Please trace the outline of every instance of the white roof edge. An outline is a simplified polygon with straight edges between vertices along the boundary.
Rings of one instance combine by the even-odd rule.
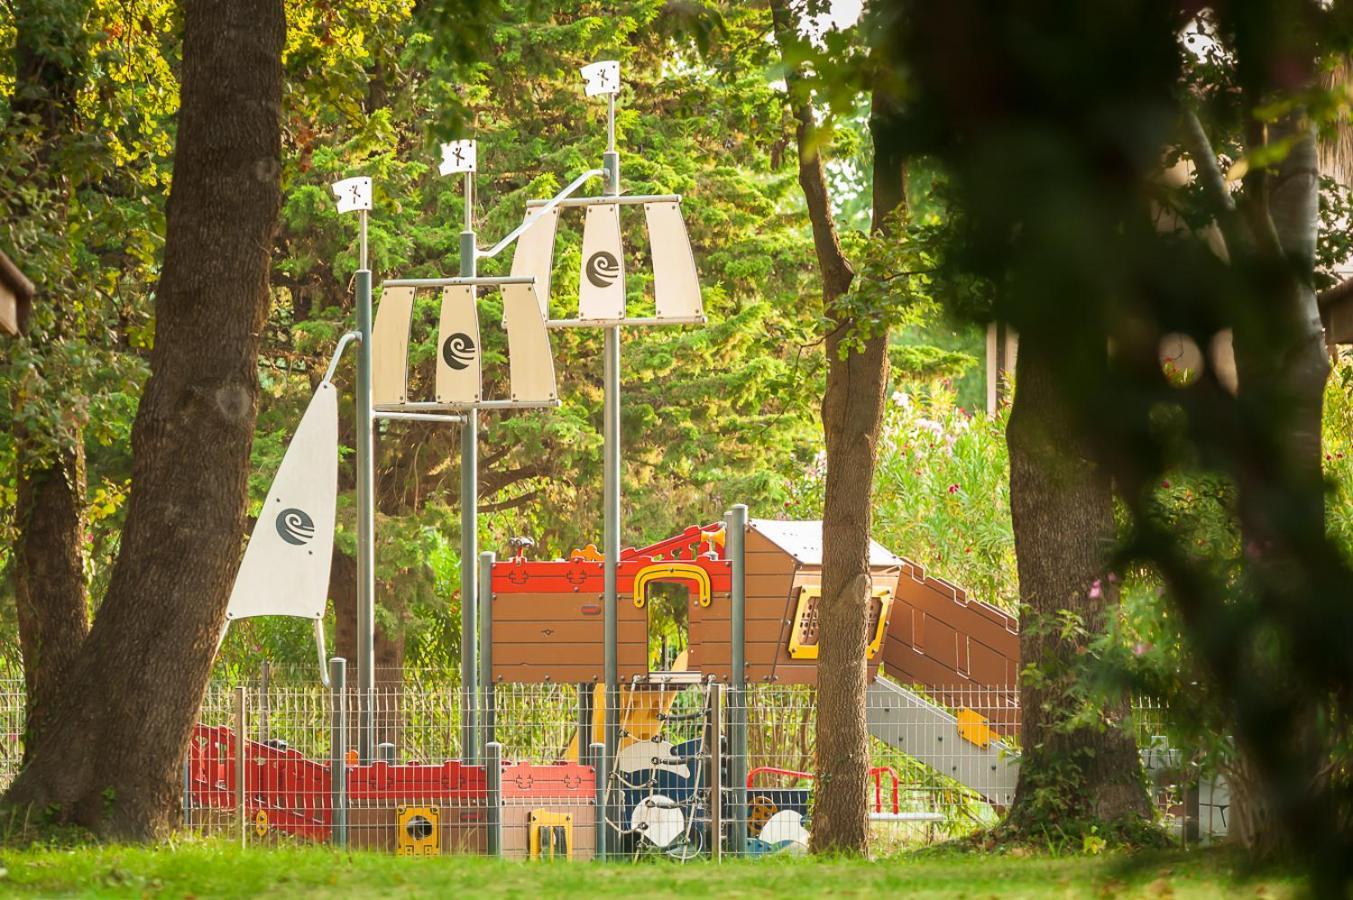
[[[750,519],[748,526],[761,534],[800,563],[806,565],[822,565],[822,520],[796,520]],[[871,538],[870,545],[870,566],[881,567],[903,565],[904,561]]]

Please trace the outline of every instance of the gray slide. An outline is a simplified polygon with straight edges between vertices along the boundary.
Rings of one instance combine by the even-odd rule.
[[[880,674],[868,688],[866,704],[866,718],[869,731],[877,739],[969,787],[995,806],[1007,806],[1012,802],[1018,775],[1019,753],[998,740],[982,746],[960,735],[957,719],[950,712]]]

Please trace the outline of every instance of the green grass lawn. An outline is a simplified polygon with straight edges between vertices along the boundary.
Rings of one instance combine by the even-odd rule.
[[[1029,897],[1292,897],[1300,891],[1297,878],[1279,873],[1245,874],[1237,857],[1216,852],[1084,857],[1042,857],[930,851],[869,862],[776,858],[718,864],[657,862],[649,864],[527,864],[466,857],[415,859],[323,849],[243,849],[226,843],[207,842],[155,848],[97,846],[71,849],[0,850],[0,896],[210,897],[259,896],[285,897],[432,896],[469,900],[482,897],[629,897],[635,900],[666,897],[801,897],[856,896],[891,900],[896,897],[990,897],[1005,900]]]

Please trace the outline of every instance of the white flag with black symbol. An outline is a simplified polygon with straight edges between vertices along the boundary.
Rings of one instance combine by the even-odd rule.
[[[620,85],[620,72],[619,61],[599,61],[583,67],[580,71],[585,83],[585,92],[588,97],[593,96],[618,93]]]
[[[609,203],[587,206],[585,218],[580,279],[579,318],[589,320],[618,320],[625,316],[625,286],[619,210],[618,205]]]
[[[338,453],[338,392],[330,382],[323,382],[315,393],[286,452],[260,512],[233,587],[227,610],[227,621],[262,615],[280,615],[322,619],[327,601],[336,512]]]
[[[442,159],[439,168],[440,174],[444,176],[456,173],[472,173],[477,171],[477,149],[475,140],[464,139],[441,144]]]
[[[372,210],[372,181],[370,177],[354,177],[334,183],[332,189],[337,199],[337,212],[342,213],[360,210]]]

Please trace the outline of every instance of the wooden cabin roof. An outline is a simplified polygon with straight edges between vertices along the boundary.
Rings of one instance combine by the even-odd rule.
[[[786,520],[750,519],[749,526],[802,565],[822,566],[822,520]],[[870,541],[870,567],[890,567],[901,566],[904,561],[876,542]]]

